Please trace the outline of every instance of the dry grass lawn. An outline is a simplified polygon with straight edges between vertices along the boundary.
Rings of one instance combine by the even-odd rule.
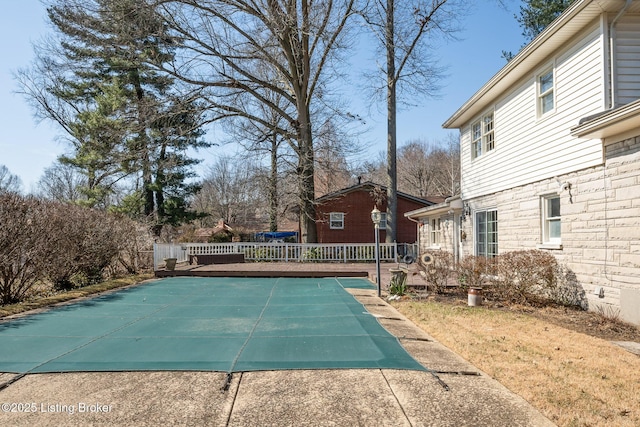
[[[635,355],[601,338],[573,330],[578,328],[561,326],[562,321],[545,319],[525,312],[431,301],[418,302],[409,300],[393,303],[398,310],[436,339],[525,399],[559,426],[640,426],[640,356]],[[592,327],[604,330],[604,335],[611,337],[611,326],[605,320]],[[627,328],[621,337],[640,337],[640,331],[635,327]],[[583,329],[592,317],[591,313],[585,315],[583,321],[571,319],[572,323],[582,323]]]

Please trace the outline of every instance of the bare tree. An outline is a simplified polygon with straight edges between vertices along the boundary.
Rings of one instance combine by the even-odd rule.
[[[441,196],[448,197],[459,193],[460,172],[459,145],[454,135],[450,134],[446,140],[430,142],[419,140],[410,141],[398,150],[398,184],[400,190],[410,194],[425,198],[429,196]]]
[[[347,140],[347,136],[341,133],[337,126],[330,119],[322,127],[317,139],[316,158],[316,194],[319,196],[353,185],[353,174],[347,160],[348,155],[357,149],[357,145],[345,144],[344,141]]]
[[[0,194],[10,192],[19,193],[22,186],[20,178],[16,175],[12,174],[9,170],[5,165],[0,165]]]
[[[240,161],[240,159],[229,156],[222,156],[210,167],[204,178],[200,192],[195,196],[193,205],[199,210],[208,213],[210,218],[214,223],[220,219],[228,223],[246,225],[255,221],[256,213],[264,203],[264,199],[261,195],[260,185],[256,185],[255,173],[258,167],[246,160]]]
[[[455,29],[454,25],[463,3],[457,0],[416,0],[403,2],[394,0],[372,0],[364,13],[365,19],[377,40],[378,46],[386,58],[386,62],[372,77],[374,88],[382,91],[386,94],[387,116],[387,221],[386,238],[389,243],[396,240],[397,191],[397,167],[396,154],[397,146],[396,127],[397,105],[398,99],[405,103],[415,95],[433,96],[437,87],[436,83],[441,77],[441,70],[435,65],[429,52],[429,48],[435,37],[450,36]]]
[[[180,41],[179,57],[171,65],[159,63],[159,68],[171,75],[191,84],[208,89],[213,121],[231,117],[240,117],[262,124],[265,129],[273,125],[255,110],[257,105],[265,105],[283,118],[282,123],[272,129],[289,143],[297,158],[296,170],[299,177],[300,226],[302,241],[315,242],[317,238],[314,201],[314,151],[312,117],[312,104],[318,98],[327,95],[327,74],[335,63],[336,53],[344,41],[343,35],[354,12],[355,0],[321,1],[304,0],[281,2],[270,0],[172,0],[148,1],[164,19],[170,34]],[[274,103],[272,94],[276,94],[286,103],[280,104]]]
[[[399,191],[423,198],[429,198],[429,196],[439,196],[446,197],[459,194],[460,190],[460,157],[459,144],[455,134],[448,134],[444,140],[427,141],[418,139],[410,141],[398,149],[397,172]],[[358,174],[368,180],[379,182],[385,176],[386,158],[382,152],[380,156],[376,161],[368,161],[359,167]]]
[[[434,194],[445,196],[460,195],[461,170],[460,161],[460,146],[458,138],[455,133],[449,133],[446,139],[440,143],[440,149],[438,153],[438,159],[436,163],[439,166],[435,175],[435,185]]]
[[[73,167],[69,165],[61,163],[55,163],[46,169],[38,182],[38,194],[46,199],[64,202],[78,202],[86,198],[82,190],[86,185],[86,177]]]
[[[273,232],[278,231],[278,225],[280,197],[281,177],[291,170],[291,141],[286,141],[287,136],[278,133],[277,129],[284,126],[284,119],[277,111],[265,104],[255,106],[254,114],[261,116],[264,120],[260,122],[242,117],[238,117],[224,122],[226,131],[230,134],[233,141],[237,142],[246,150],[248,159],[257,161],[262,164],[265,157],[268,157],[268,173],[262,173],[256,169],[255,179],[260,182],[260,189],[267,188],[267,193],[269,217],[269,230]],[[279,93],[268,93],[273,104],[286,108],[286,101]]]
[[[432,144],[422,140],[415,140],[409,142],[398,150],[398,163],[397,167],[398,177],[398,186],[401,191],[424,198],[430,195],[435,195],[434,190],[434,183],[438,165],[437,162],[438,156],[434,155],[436,150]]]

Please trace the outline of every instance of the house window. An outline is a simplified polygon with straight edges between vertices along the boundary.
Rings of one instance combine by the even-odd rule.
[[[554,194],[553,196],[543,197],[542,201],[543,237],[543,243],[550,243],[554,244],[561,243],[561,222],[560,201],[560,197]]]
[[[538,90],[538,115],[542,116],[554,110],[555,103],[554,100],[554,74],[553,69],[549,69],[538,76],[537,82]]]
[[[487,153],[495,148],[494,127],[494,113],[492,112],[481,117],[477,122],[473,123],[471,128],[472,138],[472,157],[475,158],[480,157],[483,153]]]
[[[441,242],[441,220],[439,219],[432,219],[430,223],[430,244],[433,245],[439,245]]]
[[[382,230],[386,230],[387,215],[384,211],[382,214],[381,212],[381,220],[379,225],[379,229]]]
[[[340,212],[331,212],[330,215],[330,229],[344,229],[344,213]]]
[[[476,234],[476,255],[492,258],[498,255],[498,233],[497,210],[490,210],[486,211],[475,212]]]
[[[477,122],[472,125],[472,155],[474,159],[482,155],[482,128],[480,122]]]

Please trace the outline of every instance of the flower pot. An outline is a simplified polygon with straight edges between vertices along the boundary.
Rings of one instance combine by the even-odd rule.
[[[166,270],[171,271],[175,270],[175,267],[177,262],[177,258],[166,258],[164,259],[165,263],[165,266]]]

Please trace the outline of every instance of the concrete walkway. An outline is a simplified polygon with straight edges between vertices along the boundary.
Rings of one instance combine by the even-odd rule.
[[[434,372],[369,369],[363,370],[276,371],[240,373],[228,378],[226,374],[213,372],[137,372],[34,374],[20,378],[12,374],[0,374],[0,384],[6,384],[0,392],[0,425],[25,426],[149,426],[166,425],[199,426],[533,426],[550,426],[554,425],[522,399],[437,342],[381,299],[372,290],[352,289],[351,293],[391,332],[416,359]]]

